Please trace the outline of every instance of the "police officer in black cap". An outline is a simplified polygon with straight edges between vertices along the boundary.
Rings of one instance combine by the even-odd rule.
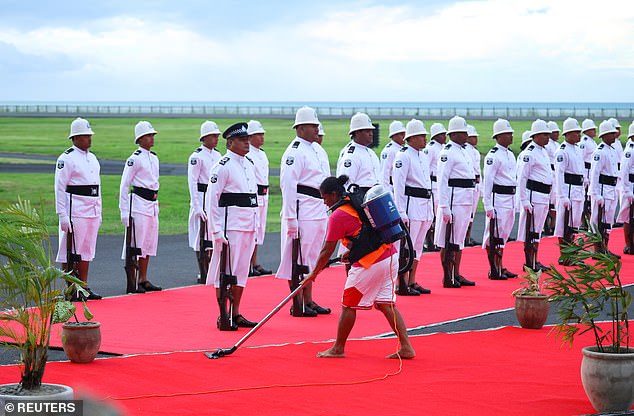
[[[238,282],[230,287],[233,300],[232,315],[227,317],[229,323],[221,322],[222,310],[218,322],[219,330],[235,330],[239,327],[254,327],[257,323],[248,320],[241,315],[239,309],[241,299],[248,276],[251,256],[255,246],[259,212],[257,208],[257,185],[253,161],[245,155],[250,151],[246,123],[241,122],[228,127],[223,134],[223,138],[227,139],[227,152],[212,169],[207,195],[206,205],[209,209],[209,222],[214,242],[214,248],[206,283],[215,285],[217,297],[220,301],[220,259],[223,246],[227,244],[225,273],[236,276]]]

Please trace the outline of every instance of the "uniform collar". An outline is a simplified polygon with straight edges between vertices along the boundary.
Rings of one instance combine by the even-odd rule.
[[[392,143],[393,143],[400,148],[404,147],[405,146],[398,143],[392,139],[390,139]]]
[[[232,150],[227,150],[227,152],[225,156],[227,156],[233,159],[235,159],[241,162],[244,161],[245,157],[243,156],[241,156],[236,153],[231,151]]]
[[[311,144],[312,143],[304,139],[297,136],[296,135],[296,140],[301,141],[299,142],[307,145],[310,146]]]
[[[356,146],[358,146],[364,149],[367,149],[368,147],[358,143],[354,142],[354,140],[352,140],[350,144]]]
[[[254,146],[250,144],[249,145],[250,152],[254,152],[255,153],[263,151],[261,149]]]
[[[89,153],[89,150],[83,151],[85,150],[82,150],[74,145],[71,147],[73,148],[81,154],[86,155]]]
[[[145,149],[140,146],[139,146],[138,150],[139,150],[143,153],[148,153],[148,154],[152,152],[150,151]]]
[[[208,148],[207,146],[203,145],[201,146],[203,150],[208,152],[211,153],[216,149],[214,148]]]

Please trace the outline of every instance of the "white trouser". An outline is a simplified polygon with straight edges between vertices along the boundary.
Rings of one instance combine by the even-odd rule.
[[[467,229],[470,223],[472,206],[470,205],[455,205],[450,209],[453,213],[453,231],[451,243],[459,245],[460,250],[464,248],[464,242],[466,235]],[[437,213],[435,227],[435,245],[441,248],[445,248],[445,239],[446,225],[443,220],[443,210],[447,210],[450,208],[441,208]]]
[[[568,225],[574,228],[578,228],[580,227],[583,210],[584,200],[577,201],[572,199],[571,204],[571,218]],[[564,231],[565,209],[561,201],[557,201],[556,208],[557,213],[556,218],[556,222],[555,227],[554,236],[562,238],[564,237]]]
[[[533,232],[538,233],[539,237],[533,241],[535,242],[539,242],[546,218],[549,211],[549,203],[539,203],[533,202],[533,219],[531,227]],[[526,234],[526,210],[522,209],[520,211],[518,229],[517,241],[524,242]]]
[[[424,243],[427,233],[431,226],[432,222],[431,220],[426,221],[416,220],[409,220],[409,232],[413,245],[413,247],[416,253],[415,259],[420,260],[423,250]]]
[[[603,211],[602,222],[609,224],[610,228],[614,223],[614,221],[617,203],[617,199],[604,199],[604,204]],[[598,215],[599,207],[597,201],[593,198],[591,198],[592,205],[591,206],[591,213],[590,224],[594,229],[598,229]],[[611,229],[608,229],[607,232],[610,233]]]
[[[499,208],[494,208],[496,213],[497,229],[494,235],[503,239],[503,244],[500,246],[504,247],[505,243],[507,242],[513,227],[515,219],[515,212],[513,208],[509,208],[497,207]],[[490,219],[485,216],[485,227],[483,237],[483,243],[482,247],[484,248],[489,245],[490,229]]]
[[[131,246],[141,248],[141,257],[156,256],[158,241],[158,231],[159,223],[158,216],[149,216],[137,213],[133,213],[132,216],[134,223],[134,233],[131,240]],[[126,236],[124,232],[124,237],[122,255],[122,260],[125,260],[125,248]]]
[[[91,261],[94,259],[98,232],[101,222],[101,217],[93,217],[91,218],[72,218],[74,236],[73,253],[81,255],[82,261]],[[67,233],[62,231],[60,227],[58,240],[59,244],[56,262],[61,263],[66,263],[67,259]]]
[[[229,273],[237,277],[237,286],[245,287],[247,280],[250,267],[250,261],[255,245],[255,231],[243,231],[227,230],[226,236],[229,243],[227,253],[228,253],[225,273]],[[208,285],[212,285],[216,288],[220,287],[220,265],[221,249],[214,249],[210,263],[206,283]]]
[[[327,218],[316,220],[298,220],[299,232],[301,239],[301,260],[304,265],[307,265],[310,272],[314,268],[325,238],[327,225]],[[287,280],[291,280],[292,274],[292,239],[287,234],[286,222],[282,219],[281,240],[281,256],[280,265],[276,273],[276,277]]]

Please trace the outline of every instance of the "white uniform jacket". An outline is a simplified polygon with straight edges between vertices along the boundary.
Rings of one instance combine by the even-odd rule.
[[[351,143],[347,148],[337,168],[336,177],[344,174],[348,176],[349,180],[347,184],[356,184],[360,187],[371,187],[381,182],[381,173],[379,160],[375,152],[371,149],[357,143]]]
[[[212,233],[227,230],[255,232],[259,218],[257,207],[257,186],[253,162],[250,158],[238,155],[230,150],[213,166],[208,189],[206,196],[209,213],[209,220]],[[237,206],[234,199],[238,199]]]
[[[70,217],[70,202],[71,194],[66,191],[72,191],[72,217],[83,218],[90,218],[101,217],[102,211],[102,204],[100,186],[100,165],[93,153],[89,151],[83,151],[73,146],[60,155],[57,161],[55,175],[55,189],[56,211],[57,215],[64,215]]]
[[[159,160],[155,153],[139,147],[127,160],[123,172],[120,185],[120,189],[119,208],[123,217],[129,215],[130,203],[130,186],[144,188],[156,192],[159,190]],[[148,216],[156,216],[159,212],[158,199],[149,200],[133,193],[132,196],[132,210],[133,214],[140,214]]]
[[[285,220],[297,218],[297,201],[299,201],[300,210],[299,218],[303,220],[327,219],[327,208],[320,197],[319,188],[324,179],[329,176],[329,171],[325,171],[325,167],[320,161],[316,148],[309,142],[297,136],[289,145],[282,156],[280,167],[280,186],[282,194],[282,219]],[[311,196],[303,192],[298,192],[298,186],[302,189],[315,194]]]
[[[634,194],[634,141],[631,139],[629,139],[625,146],[623,156],[621,160],[621,164],[619,173],[620,181],[620,189],[623,195],[630,195],[630,196]]]
[[[584,160],[585,176],[586,188],[589,183],[589,174],[591,166],[592,159],[592,155],[596,149],[597,145],[594,139],[586,135],[583,135],[580,141],[579,146],[582,151],[583,160]]]
[[[382,151],[380,155],[380,161],[382,184],[385,188],[393,192],[393,179],[392,177],[395,155],[404,147],[392,140],[390,140],[385,146]]]
[[[324,149],[319,143],[313,141],[312,145],[317,153],[320,161],[321,162],[322,170],[327,173],[328,177],[329,176],[331,175],[329,159],[327,152]]]
[[[618,176],[617,164],[619,162],[617,150],[613,147],[602,142],[597,147],[592,157],[593,160],[590,172],[590,178],[589,193],[592,197],[601,196],[605,199],[612,200],[616,200],[616,184]]]
[[[515,195],[517,184],[517,164],[513,152],[509,149],[498,144],[486,154],[483,172],[482,191],[483,202],[485,210],[489,211],[495,208],[515,209]]]
[[[473,202],[475,190],[475,177],[472,158],[466,149],[451,140],[444,147],[439,154],[438,171],[439,208],[445,208],[462,205],[472,206]]]
[[[257,185],[258,185],[258,203],[261,207],[268,199],[269,173],[269,162],[265,152],[257,147],[250,145],[250,149],[247,156],[253,161]]]
[[[421,150],[417,150],[409,146],[404,146],[394,157],[393,171],[392,176],[394,184],[394,192],[395,200],[398,210],[401,215],[406,214],[410,220],[427,221],[433,221],[433,209],[431,201],[431,185],[428,156]]]
[[[188,165],[188,185],[190,196],[190,207],[195,210],[201,208],[203,203],[203,195],[209,183],[212,168],[221,157],[220,152],[215,149],[210,149],[205,146],[201,146],[194,151],[189,158]]]
[[[550,193],[553,181],[553,173],[551,167],[550,159],[545,148],[532,142],[521,154],[521,162],[518,163],[518,189],[520,201],[524,206],[527,202],[545,204],[549,204],[550,198]]]
[[[584,177],[585,171],[582,151],[578,145],[563,142],[555,154],[555,191],[557,198],[568,198],[572,201],[584,201]]]
[[[430,173],[432,185],[432,190],[435,194],[438,188],[438,183],[437,179],[438,169],[439,156],[442,149],[444,145],[439,143],[432,139],[426,146],[424,150],[423,150],[428,156],[430,167]]]

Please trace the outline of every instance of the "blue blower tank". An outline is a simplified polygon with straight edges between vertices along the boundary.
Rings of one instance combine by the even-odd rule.
[[[379,234],[382,240],[387,243],[392,243],[406,236],[406,231],[400,226],[401,218],[393,199],[391,193],[380,185],[376,185],[368,190],[365,196],[362,206],[372,226]]]

